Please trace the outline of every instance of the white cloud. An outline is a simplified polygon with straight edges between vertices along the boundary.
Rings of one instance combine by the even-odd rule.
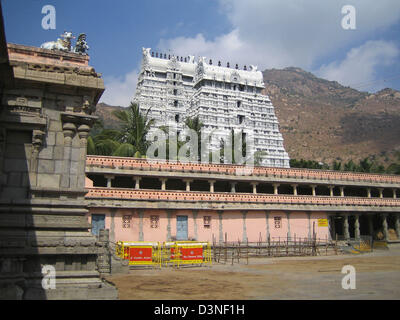
[[[320,76],[329,80],[335,80],[342,84],[360,88],[362,90],[374,90],[382,89],[382,86],[374,82],[376,74],[377,67],[382,66],[387,66],[394,63],[395,59],[399,56],[400,50],[394,43],[385,41],[368,41],[364,44],[350,50],[342,61],[335,61],[326,65],[321,66],[317,73]]]
[[[400,20],[400,0],[354,0],[350,2],[356,8],[356,30],[343,30],[341,23],[343,17],[341,10],[343,6],[349,4],[348,1],[332,1],[310,0],[305,1],[275,0],[220,0],[221,12],[225,12],[232,25],[231,31],[208,40],[205,34],[198,34],[193,37],[164,38],[160,40],[158,47],[164,51],[170,50],[178,55],[185,55],[194,54],[226,62],[244,64],[255,64],[262,70],[266,68],[280,68],[290,66],[301,67],[309,70],[320,68],[315,64],[341,49],[347,48],[353,44],[360,45],[365,42],[373,31],[385,29]],[[364,50],[373,49],[371,45],[364,48]]]
[[[110,105],[120,106],[127,107],[132,100],[135,92],[138,76],[138,71],[135,69],[120,78],[113,77],[104,77],[105,87],[106,88],[100,100],[100,101]]]

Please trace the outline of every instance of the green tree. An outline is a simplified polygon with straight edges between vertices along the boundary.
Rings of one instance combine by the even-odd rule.
[[[340,171],[342,167],[342,162],[337,161],[335,160],[332,165],[332,170]]]
[[[137,156],[142,157],[146,155],[147,150],[151,143],[152,142],[146,140],[146,136],[151,128],[154,124],[155,120],[148,117],[149,109],[146,114],[142,114],[137,104],[131,102],[130,106],[125,110],[117,110],[112,113],[122,122],[122,126],[115,138],[121,145],[114,151],[113,155],[120,156],[130,156],[128,157]]]
[[[357,170],[357,167],[355,163],[351,160],[348,161],[348,162],[344,164],[344,171],[353,171],[353,172]]]

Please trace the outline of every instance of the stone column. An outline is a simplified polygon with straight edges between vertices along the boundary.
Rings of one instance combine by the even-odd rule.
[[[166,190],[166,184],[167,178],[162,178],[158,179],[161,181],[161,190]]]
[[[348,214],[346,213],[344,214],[343,215],[343,225],[344,237],[346,240],[350,239],[349,227],[348,218]]]
[[[367,188],[367,197],[370,198],[371,198],[371,188]]]
[[[308,237],[310,240],[312,236],[311,235],[311,212],[307,212],[308,220]]]
[[[330,186],[332,185],[328,186],[328,187],[330,191],[330,196],[333,197],[334,195],[334,191],[333,193],[334,186]]]
[[[297,195],[297,186],[299,185],[295,184],[292,184],[293,190],[293,195]]]
[[[142,209],[140,209],[138,210],[139,220],[139,240],[137,241],[144,241],[143,225],[143,221],[144,213]]]
[[[342,197],[346,196],[344,194],[344,187],[342,186],[340,186],[340,196]]]
[[[87,146],[87,140],[91,128],[92,127],[86,124],[82,124],[77,127],[78,136],[80,139],[80,146],[81,146],[79,154],[79,162],[84,163],[86,162]],[[77,186],[85,185],[85,166],[78,166],[77,171]],[[74,160],[76,159],[71,159]]]
[[[355,219],[354,225],[355,227],[355,237],[356,239],[360,239],[360,227],[359,218],[359,214],[356,214],[354,215]]]
[[[279,194],[278,190],[279,192],[278,187],[281,185],[279,184],[275,184],[277,183],[273,184],[274,190],[274,195],[278,195]]]
[[[378,188],[379,194],[379,198],[383,198],[383,190],[385,189],[381,188]]]
[[[329,223],[330,235],[330,240],[335,239],[336,239],[336,234],[335,219],[335,215],[329,215],[329,221],[328,219]]]
[[[135,189],[140,189],[140,183],[141,177],[135,177],[137,176],[133,177],[133,179],[135,182]]]
[[[287,222],[287,229],[288,227],[287,235],[290,241],[291,237],[290,222],[290,212],[286,212]]]
[[[400,224],[399,213],[394,213],[395,223],[395,229],[397,237],[397,239],[400,239]]]
[[[64,136],[64,144],[63,169],[63,173],[61,176],[61,180],[60,187],[65,188],[69,188],[70,186],[70,176],[71,160],[72,144],[72,140],[75,135],[77,129],[75,124],[71,122],[65,122],[62,127]]]
[[[107,179],[107,188],[111,188],[112,186],[112,180],[116,177],[113,175],[107,175],[103,176]]]
[[[235,182],[231,182],[231,193],[235,193],[236,191],[235,187],[237,183]]]
[[[219,242],[222,243],[224,242],[223,235],[223,219],[222,214],[223,216],[223,212],[224,211],[221,210],[217,211],[217,212],[219,216]]]
[[[397,189],[393,188],[393,198],[396,199],[397,197],[396,190]]]
[[[257,194],[257,187],[258,183],[257,182],[253,182],[252,181],[251,186],[252,184],[253,194]]]
[[[243,226],[243,230],[242,241],[245,242],[247,241],[247,235],[246,222],[247,212],[248,212],[247,210],[243,210],[242,212]]]
[[[215,184],[216,180],[208,180],[208,181],[210,185],[210,192],[214,192],[214,182]]]
[[[196,241],[198,238],[197,222],[198,210],[192,210],[193,219],[194,225],[194,237]]]
[[[316,196],[316,185],[311,185],[312,191],[312,196]]]
[[[171,218],[174,211],[172,210],[167,209],[166,211],[167,213],[167,237],[166,241],[170,241],[171,239]]]
[[[110,224],[110,238],[112,242],[115,242],[115,217],[117,209],[115,208],[111,208],[110,210],[111,214],[110,212],[111,219]]]
[[[389,238],[388,228],[387,219],[388,214],[386,213],[384,213],[380,216],[382,216],[382,225],[384,237],[384,241],[385,240],[387,241]]]
[[[186,184],[186,191],[191,191],[190,187],[190,183],[194,180],[189,179],[185,179],[183,180]]]
[[[267,241],[270,236],[269,221],[269,211],[267,211],[265,212],[266,222],[266,239]]]

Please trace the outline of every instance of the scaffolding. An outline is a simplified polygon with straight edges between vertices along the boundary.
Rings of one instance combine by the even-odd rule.
[[[301,256],[310,256],[338,254],[337,241],[333,240],[317,238],[315,234],[311,237],[290,237],[268,237],[264,242],[260,234],[258,242],[240,241],[228,241],[226,232],[224,242],[217,243],[215,238],[213,235],[213,244],[212,246],[213,260],[218,263],[239,263],[242,261],[249,262],[249,257],[278,257]]]

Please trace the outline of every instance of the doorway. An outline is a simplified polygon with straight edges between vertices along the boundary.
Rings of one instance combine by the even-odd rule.
[[[176,238],[178,241],[187,240],[188,238],[188,216],[179,216],[179,215],[175,218],[177,218],[177,229]]]

